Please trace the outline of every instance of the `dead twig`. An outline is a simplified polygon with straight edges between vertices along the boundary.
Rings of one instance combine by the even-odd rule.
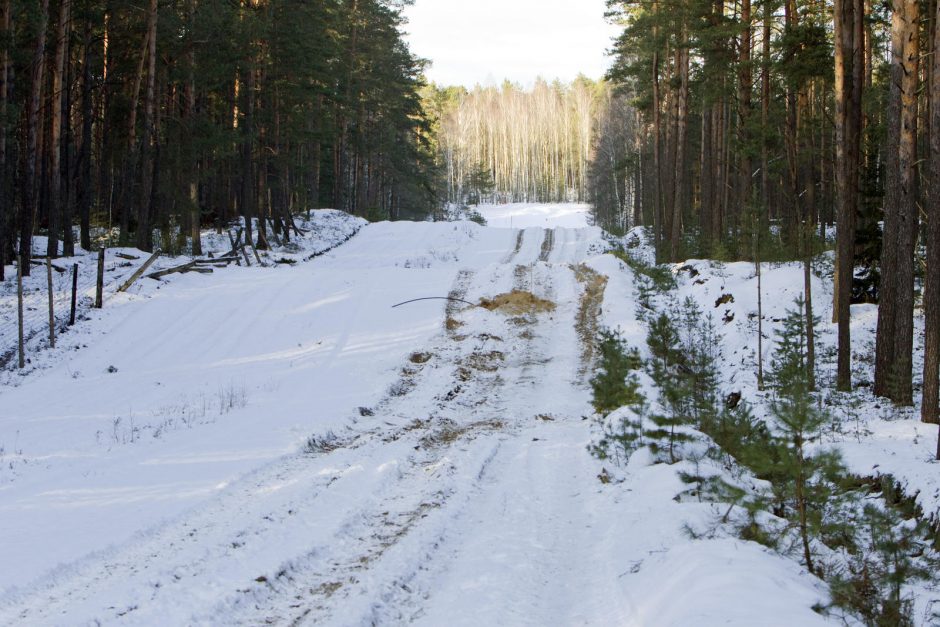
[[[476,306],[476,304],[462,299],[448,296],[449,297],[429,297],[419,298],[411,300],[406,301],[392,306],[392,308],[396,308],[400,306],[417,302],[421,301],[432,300],[445,300],[459,302],[472,306]]]

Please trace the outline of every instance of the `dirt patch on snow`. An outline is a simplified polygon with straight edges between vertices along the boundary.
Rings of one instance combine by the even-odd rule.
[[[432,354],[425,352],[416,352],[409,356],[410,361],[415,364],[424,364],[428,362],[432,358]]]
[[[503,421],[496,419],[476,421],[465,425],[460,425],[451,420],[442,420],[438,427],[422,438],[420,444],[426,449],[449,445],[464,437],[472,437],[478,433],[501,430],[505,425]]]
[[[495,311],[516,316],[533,313],[549,312],[554,310],[557,306],[554,302],[540,298],[527,291],[514,289],[510,292],[498,295],[492,299],[482,298],[479,306],[491,311]]]
[[[539,260],[547,263],[554,247],[554,237],[555,233],[554,229],[547,229],[545,231],[540,253]]]
[[[465,365],[475,370],[487,372],[495,372],[505,360],[505,354],[499,351],[490,351],[488,352],[475,352],[469,355],[465,361]]]
[[[580,299],[576,321],[576,329],[582,343],[582,349],[580,373],[583,377],[591,370],[595,356],[595,342],[598,332],[599,319],[605,290],[609,279],[583,264],[571,267],[575,277],[584,289]]]

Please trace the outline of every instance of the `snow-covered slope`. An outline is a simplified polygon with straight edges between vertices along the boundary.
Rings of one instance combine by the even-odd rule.
[[[332,253],[287,268],[229,268],[208,276],[174,276],[165,283],[145,282],[66,335],[30,374],[0,389],[0,442],[5,456],[0,478],[0,624],[289,624],[444,624],[809,625],[824,621],[808,608],[825,596],[818,583],[789,561],[737,540],[691,541],[682,528],[715,515],[708,504],[676,502],[679,480],[669,466],[638,468],[625,482],[605,485],[596,478],[602,467],[589,456],[589,342],[596,308],[635,328],[632,275],[606,254],[599,229],[566,228],[570,206],[482,208],[490,224],[510,213],[527,229],[486,228],[470,223],[385,223],[370,225]],[[468,305],[517,289],[551,302],[555,308],[516,312]],[[603,304],[590,293],[587,263],[609,275]],[[448,296],[461,301],[424,300],[393,308],[404,300]]]

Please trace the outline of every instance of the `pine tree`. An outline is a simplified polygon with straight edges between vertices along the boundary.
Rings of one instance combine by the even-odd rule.
[[[600,437],[588,447],[590,452],[599,459],[612,459],[619,462],[625,462],[629,456],[643,441],[642,420],[646,412],[646,403],[635,373],[643,364],[636,350],[629,347],[618,332],[605,329],[600,332],[598,339],[598,369],[591,381],[593,406],[599,414]]]
[[[695,439],[683,429],[693,424],[691,396],[692,392],[692,382],[677,327],[668,314],[661,313],[650,322],[647,341],[651,356],[647,364],[648,373],[660,388],[659,403],[663,413],[655,412],[650,415],[650,420],[655,424],[644,434],[651,442],[650,446],[654,454],[667,453],[669,462],[674,463],[680,460],[678,446]]]
[[[642,398],[634,374],[641,366],[641,361],[636,349],[630,349],[625,341],[617,331],[605,329],[600,332],[597,340],[598,356],[597,372],[591,381],[592,401],[595,411],[604,414],[625,406],[633,406],[641,402]]]
[[[799,535],[805,565],[812,574],[820,574],[813,560],[812,540],[821,534],[823,526],[823,512],[834,491],[832,479],[841,469],[837,455],[831,452],[815,450],[813,446],[830,420],[829,416],[819,408],[810,388],[806,367],[806,322],[802,298],[797,298],[795,310],[789,310],[777,338],[778,343],[773,356],[771,376],[774,388],[770,409],[776,431],[769,441],[773,451],[761,469],[773,482],[775,495],[786,516],[793,520]]]

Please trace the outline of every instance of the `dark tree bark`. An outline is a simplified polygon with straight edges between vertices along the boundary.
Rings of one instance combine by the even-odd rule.
[[[918,55],[918,4],[901,0],[895,0],[892,21],[892,61],[887,128],[887,146],[884,233],[882,251],[882,276],[879,297],[879,314],[876,346],[875,393],[889,398],[900,405],[912,404],[914,249],[917,221],[916,146]]]
[[[38,190],[37,169],[39,128],[41,124],[41,99],[43,89],[49,0],[37,0],[37,20],[30,78],[30,88],[26,116],[26,150],[23,156],[24,160],[22,190],[23,198],[20,221],[20,264],[23,276],[29,276],[32,256],[32,235],[38,207],[37,196]]]
[[[93,90],[91,65],[93,54],[92,25],[91,16],[86,13],[85,18],[83,36],[82,84],[81,107],[82,132],[80,149],[77,162],[79,183],[77,197],[80,226],[80,246],[87,251],[91,250],[90,227],[90,217],[93,193],[91,172],[94,112],[93,105]]]
[[[0,5],[0,281],[5,280],[5,264],[13,258],[13,223],[14,199],[10,182],[12,181],[9,154],[9,105],[12,89],[11,79],[10,48],[12,44],[12,21],[10,0],[4,0]]]
[[[50,156],[48,179],[50,198],[48,210],[49,220],[47,254],[50,258],[58,257],[60,229],[71,228],[71,225],[66,223],[66,213],[63,207],[62,180],[62,133],[64,101],[63,82],[65,71],[68,27],[70,8],[70,0],[60,0],[58,18],[55,37],[56,47],[52,78],[52,92],[50,96],[51,121],[49,142]]]
[[[688,38],[687,25],[682,26],[682,42],[677,53],[679,81],[677,109],[676,138],[676,149],[674,169],[675,173],[675,196],[672,203],[672,211],[670,241],[670,259],[674,262],[679,261],[681,236],[683,228],[683,211],[687,202],[687,196],[686,191],[690,184],[688,180],[686,166],[686,156],[688,128],[690,52],[688,46]]]
[[[937,3],[933,40],[934,53],[931,57],[932,82],[930,88],[930,176],[929,201],[927,205],[926,244],[927,266],[924,294],[925,336],[925,356],[923,377],[922,420],[928,423],[940,423],[940,346],[940,61],[936,56],[940,46],[940,3]],[[937,456],[940,460],[940,438],[939,438]]]
[[[752,164],[749,156],[750,146],[750,121],[752,105],[752,81],[751,54],[752,43],[751,22],[751,0],[741,0],[740,8],[741,12],[740,18],[742,26],[739,42],[738,57],[738,116],[739,166],[737,187],[739,202],[737,212],[746,211],[750,208],[752,201]]]
[[[835,33],[836,152],[836,208],[838,233],[836,263],[835,305],[838,333],[837,388],[843,391],[851,390],[851,346],[850,315],[851,293],[855,255],[855,236],[859,195],[858,191],[861,125],[861,104],[863,69],[862,50],[864,5],[861,0],[835,0],[834,11]]]
[[[147,61],[147,86],[144,107],[143,131],[141,145],[141,180],[138,211],[137,238],[137,247],[146,251],[152,251],[151,213],[153,186],[154,159],[153,154],[156,90],[156,61],[158,0],[151,0],[148,15],[147,37],[148,43],[146,55]]]
[[[196,97],[195,72],[196,68],[195,43],[191,34],[187,43],[186,55],[187,77],[184,92],[185,105],[184,110],[184,128],[187,133],[187,149],[186,160],[190,167],[188,188],[190,219],[190,236],[193,256],[199,256],[203,254],[201,243],[201,214],[199,198],[199,165],[194,144],[194,122],[196,111]],[[194,31],[195,25],[196,0],[188,0],[187,7],[187,21],[190,31]]]

